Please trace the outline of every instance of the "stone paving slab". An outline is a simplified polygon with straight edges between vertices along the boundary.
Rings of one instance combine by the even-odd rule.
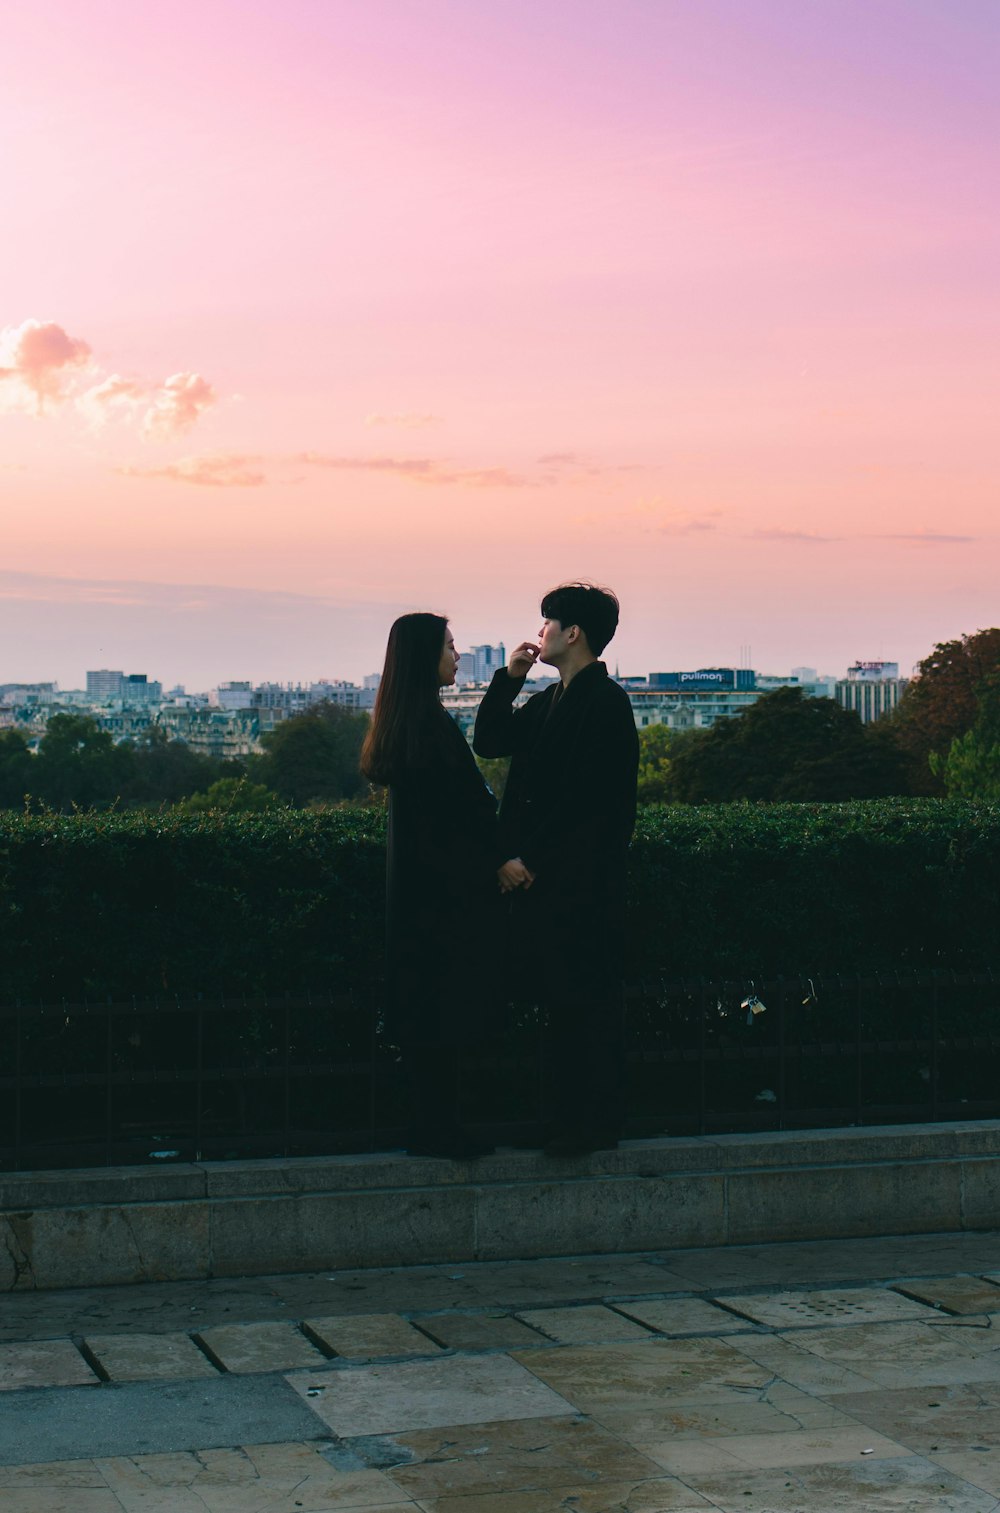
[[[243,1444],[306,1441],[329,1437],[305,1403],[281,1377],[251,1377],[221,1376],[211,1380],[106,1384],[102,1386],[38,1389],[9,1394],[0,1413],[0,1466],[224,1447]]]
[[[946,1451],[929,1455],[928,1459],[944,1471],[967,1482],[972,1486],[1000,1498],[1000,1452],[993,1448],[982,1450],[974,1446],[966,1450]]]
[[[360,1367],[323,1374],[289,1374],[285,1379],[323,1421],[340,1436],[392,1434],[408,1430],[573,1413],[573,1407],[508,1355],[493,1355],[480,1357],[452,1356],[438,1360]]]
[[[324,1446],[297,1442],[243,1446],[213,1450],[95,1459],[0,1469],[0,1507],[7,1513],[52,1513],[110,1509],[117,1513],[217,1513],[298,1513],[307,1510],[405,1509],[413,1507],[410,1498],[378,1471],[336,1471],[323,1453]]]
[[[758,1445],[758,1464],[785,1464],[786,1454],[782,1447],[796,1445],[796,1436],[816,1436],[825,1444],[834,1436],[850,1436],[862,1433],[865,1449],[879,1441],[888,1445],[889,1437],[875,1435],[869,1426],[860,1426],[853,1416],[824,1404],[813,1403],[811,1410],[789,1402],[785,1385],[774,1382],[758,1394],[720,1401],[701,1402],[679,1397],[665,1408],[600,1409],[598,1414],[601,1425],[665,1469],[679,1476],[690,1470],[712,1471],[727,1463],[730,1444]],[[746,1463],[746,1457],[732,1456],[731,1467]],[[821,1447],[812,1459],[824,1459]]]
[[[650,1331],[613,1309],[599,1305],[582,1305],[576,1307],[526,1310],[519,1312],[518,1317],[531,1327],[539,1331],[550,1340],[562,1344],[599,1343],[651,1337]]]
[[[146,1284],[5,1293],[0,1310],[0,1340],[24,1340],[32,1338],[49,1338],[72,1330],[81,1334],[171,1331],[192,1329],[207,1318],[216,1323],[232,1317],[244,1322],[279,1317],[284,1309],[267,1279],[253,1278]]]
[[[844,1410],[923,1455],[939,1452],[968,1450],[975,1445],[977,1455],[1000,1449],[1000,1388],[999,1384],[950,1384],[933,1389],[915,1386],[840,1395],[837,1402]]]
[[[536,1491],[543,1489],[570,1488],[602,1478],[615,1482],[660,1477],[663,1469],[617,1437],[579,1417],[554,1417],[460,1425],[406,1433],[393,1437],[402,1462],[391,1469],[392,1480],[415,1499]]]
[[[861,1238],[716,1247],[664,1252],[658,1259],[679,1278],[678,1291],[707,1293],[756,1286],[801,1286],[842,1285],[849,1282],[892,1281],[902,1278],[936,1277],[959,1272],[984,1275],[995,1271],[1000,1237],[994,1232]],[[991,1279],[1000,1283],[1000,1273]]]
[[[945,1309],[958,1314],[988,1314],[1000,1311],[1000,1286],[974,1277],[942,1277],[919,1281],[909,1281],[897,1284],[900,1291],[933,1307]]]
[[[650,1481],[590,1484],[514,1493],[489,1493],[427,1500],[419,1504],[424,1513],[704,1513],[712,1507],[708,1501],[673,1478],[661,1477]]]
[[[517,1353],[514,1357],[580,1411],[603,1421],[603,1412],[667,1407],[673,1397],[691,1402],[706,1402],[745,1398],[749,1389],[762,1389],[769,1381],[770,1373],[722,1341],[699,1339],[667,1340],[654,1338],[638,1343],[581,1347],[566,1346],[544,1351]]]
[[[84,1343],[104,1373],[113,1381],[139,1381],[217,1377],[217,1369],[198,1348],[187,1334],[167,1333],[161,1334],[89,1335]]]
[[[835,1361],[825,1359],[809,1351],[805,1345],[805,1331],[790,1337],[760,1334],[743,1334],[725,1337],[725,1343],[800,1391],[825,1397],[840,1391],[866,1391],[871,1389],[871,1381],[856,1370]]]
[[[317,1447],[302,1443],[278,1443],[201,1452],[100,1460],[95,1464],[127,1513],[232,1513],[301,1513],[310,1510],[402,1509],[413,1507],[408,1497],[383,1474],[373,1470],[346,1471],[335,1469]]]
[[[70,1339],[45,1342],[32,1342],[0,1345],[0,1390],[11,1391],[41,1386],[45,1387],[96,1384],[99,1380]]]
[[[703,1492],[722,1513],[744,1513],[747,1508],[763,1509],[768,1513],[867,1513],[977,1513],[995,1513],[995,1500],[930,1462],[917,1457],[880,1460],[873,1456],[856,1462],[801,1467],[750,1469],[738,1472],[687,1473],[686,1483]]]
[[[544,1338],[526,1324],[511,1315],[485,1312],[478,1314],[455,1313],[450,1314],[415,1315],[414,1320],[430,1339],[445,1348],[461,1350],[500,1349],[546,1343]]]
[[[624,1302],[618,1305],[622,1312],[651,1329],[668,1336],[728,1334],[739,1327],[741,1321],[732,1314],[711,1302],[695,1298],[668,1300],[644,1300]],[[745,1327],[752,1328],[752,1324],[748,1321]]]
[[[845,1366],[868,1381],[887,1387],[974,1381],[1000,1380],[1000,1361],[992,1358],[997,1339],[990,1330],[991,1352],[989,1356],[978,1356],[972,1331],[964,1329],[944,1331],[934,1326],[904,1323],[896,1324],[886,1323],[819,1329],[796,1335],[793,1341],[811,1355],[829,1363]],[[828,1392],[841,1390],[832,1386]]]
[[[398,1314],[375,1314],[312,1318],[304,1321],[303,1328],[339,1358],[361,1362],[388,1357],[423,1356],[435,1354],[442,1347]]]
[[[718,1299],[728,1307],[755,1322],[778,1328],[839,1322],[856,1323],[932,1317],[932,1310],[926,1305],[888,1289],[848,1288],[847,1289],[786,1292],[763,1296],[737,1296],[726,1294]]]
[[[221,1325],[199,1331],[197,1338],[225,1371],[238,1374],[277,1372],[299,1367],[325,1364],[326,1358],[293,1323],[269,1323]]]

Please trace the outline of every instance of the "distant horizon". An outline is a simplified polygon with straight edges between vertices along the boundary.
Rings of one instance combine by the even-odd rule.
[[[305,595],[254,593],[207,585],[175,585],[97,580],[59,580],[43,576],[0,572],[0,683],[55,683],[65,692],[85,690],[87,671],[121,670],[194,693],[208,691],[224,682],[281,683],[360,682],[382,669],[385,635],[394,617],[420,605],[337,605]],[[842,677],[855,661],[894,661],[906,678],[937,643],[982,628],[937,635],[909,664],[894,646],[855,649],[850,655],[815,656],[781,652],[759,658],[749,643],[734,648],[735,655],[698,653],[689,634],[665,651],[654,631],[628,624],[626,641],[621,628],[602,658],[623,676],[644,677],[656,672],[749,666],[762,676],[789,676],[793,666],[815,667],[818,676]],[[80,622],[71,664],[50,618],[51,605],[64,597],[73,605]],[[459,651],[482,644],[512,646],[535,635],[538,623],[523,616],[518,636],[483,628],[457,641]],[[81,641],[88,641],[98,655],[79,662]],[[185,630],[181,651],[173,643],[180,613]],[[217,639],[225,649],[213,656],[204,645]],[[316,651],[316,632],[321,633],[330,650]],[[344,642],[330,645],[332,628],[337,627]],[[253,660],[265,662],[264,669],[247,665]],[[25,635],[26,620],[35,633]],[[163,671],[173,663],[180,672]],[[640,648],[631,656],[626,647]]]

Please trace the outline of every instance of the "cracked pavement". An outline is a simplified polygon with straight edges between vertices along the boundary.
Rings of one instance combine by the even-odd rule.
[[[692,1513],[696,1508],[779,1513],[908,1509],[982,1513],[1000,1509],[1000,1234],[966,1233],[340,1272],[5,1295],[0,1324],[0,1513],[350,1513],[557,1513]]]

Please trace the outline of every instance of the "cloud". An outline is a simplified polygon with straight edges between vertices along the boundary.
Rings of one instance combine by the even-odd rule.
[[[69,336],[63,327],[54,322],[28,319],[19,326],[6,328],[0,335],[0,382],[12,383],[13,407],[21,407],[17,401],[27,395],[32,397],[39,415],[43,412],[46,400],[57,402],[65,396],[67,378],[75,371],[90,364],[91,348],[83,340]]]
[[[643,469],[643,464],[607,464],[595,463],[581,454],[570,452],[554,452],[539,456],[537,461],[540,466],[551,468],[571,470],[576,477],[596,477],[610,474],[635,472]]]
[[[47,402],[72,401],[75,409],[94,427],[105,426],[112,418],[134,421],[141,417],[142,434],[151,439],[170,440],[188,432],[206,409],[218,401],[214,388],[202,375],[194,372],[178,372],[163,380],[150,380],[103,372],[93,358],[89,343],[71,336],[58,323],[29,319],[0,333],[0,408],[10,410],[32,408],[41,415]],[[81,390],[81,374],[90,377],[89,386]]]
[[[152,405],[147,411],[143,421],[144,434],[160,439],[169,439],[186,433],[191,429],[203,411],[215,403],[217,397],[210,383],[199,374],[184,372],[169,376],[155,392]]]
[[[662,534],[673,535],[685,535],[714,530],[718,527],[715,519],[703,516],[685,516],[681,515],[664,519],[649,528]]]
[[[392,413],[372,413],[365,417],[365,424],[371,427],[394,426],[409,429],[417,429],[442,423],[442,417],[431,413],[409,412],[396,412]]]
[[[149,391],[147,386],[117,374],[111,374],[78,396],[77,406],[95,428],[102,426],[114,415],[133,416],[148,400]]]
[[[967,535],[949,534],[921,530],[917,532],[884,534],[875,539],[923,544],[966,544],[974,542],[979,538]]]
[[[267,476],[261,465],[262,459],[258,456],[239,454],[215,454],[182,458],[158,468],[120,467],[115,470],[122,476],[131,477],[161,479],[206,487],[227,488],[243,488],[258,487],[267,482]]]
[[[610,529],[637,530],[644,534],[661,534],[677,537],[716,530],[724,512],[720,510],[710,510],[697,515],[671,507],[666,501],[654,496],[637,502],[625,509],[600,509],[590,510],[574,518],[574,524],[586,527],[592,527],[605,531]]]
[[[778,528],[756,529],[751,534],[752,539],[765,541],[795,543],[820,544],[841,540],[843,538],[820,535],[816,533]]]
[[[306,452],[295,455],[294,462],[336,471],[367,471],[396,475],[415,483],[436,486],[463,486],[475,488],[526,488],[544,486],[554,481],[548,477],[530,478],[501,467],[473,469],[458,469],[430,458],[360,457],[333,456],[315,452]]]

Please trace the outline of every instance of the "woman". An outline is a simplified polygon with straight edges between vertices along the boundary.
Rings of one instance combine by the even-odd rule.
[[[446,618],[427,612],[402,615],[391,627],[384,668],[360,764],[365,777],[389,787],[387,870],[387,1030],[403,1049],[411,1107],[410,1154],[473,1158],[491,1150],[463,1127],[459,1114],[459,1051],[483,1036],[485,1009],[481,995],[482,951],[495,936],[494,917],[498,907],[495,800],[480,774],[465,738],[440,704],[439,688],[453,684],[459,659]]]

